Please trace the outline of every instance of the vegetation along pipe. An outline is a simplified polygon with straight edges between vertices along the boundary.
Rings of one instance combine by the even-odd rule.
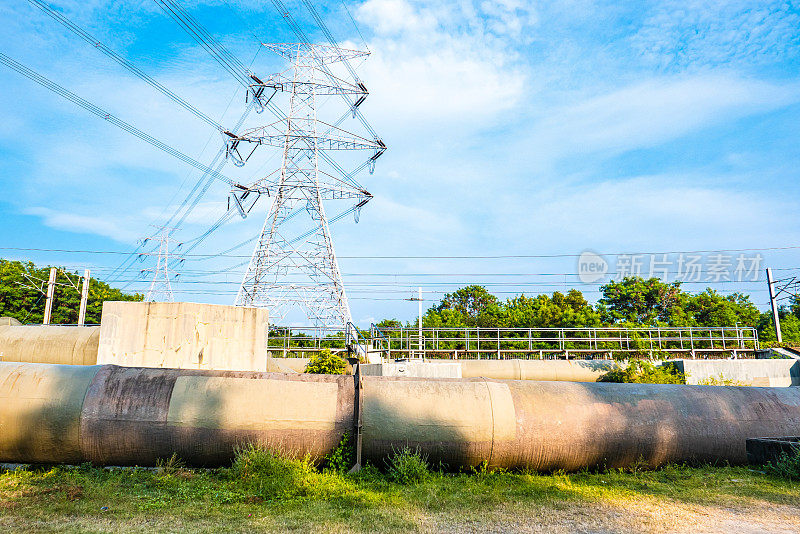
[[[800,434],[800,388],[769,388],[526,381],[482,379],[424,379],[363,376],[363,458],[381,465],[385,456],[403,446],[419,447],[433,463],[441,461],[452,468],[481,464],[548,470],[572,470],[599,465],[622,467],[643,460],[654,466],[672,461],[746,462],[745,439]],[[255,441],[283,451],[321,458],[354,426],[354,376],[340,376],[138,368],[112,366],[66,366],[0,362],[0,462],[88,462],[111,465],[150,465],[175,453],[189,465],[221,465],[230,462],[237,446]]]

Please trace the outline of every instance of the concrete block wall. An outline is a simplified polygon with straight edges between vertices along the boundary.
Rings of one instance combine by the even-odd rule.
[[[130,366],[216,370],[236,370],[267,371],[266,343],[268,332],[268,315],[266,309],[180,302],[105,302],[103,307],[97,363]]]
[[[794,359],[771,359],[755,360],[751,359],[707,360],[674,360],[679,370],[686,374],[686,384],[695,385],[702,381],[710,379],[721,379],[733,380],[742,385],[765,387],[777,387],[796,386],[800,385],[800,360]]]

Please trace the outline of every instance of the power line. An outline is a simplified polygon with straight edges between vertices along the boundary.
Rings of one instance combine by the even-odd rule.
[[[249,88],[249,69],[224,47],[180,5],[172,0],[154,0],[165,13],[170,17],[191,37],[207,51],[218,64],[246,88]]]
[[[33,5],[67,28],[79,37],[117,63],[194,115],[219,131],[224,131],[223,127],[213,119],[189,103],[184,99],[157,81],[94,37],[48,5],[40,0],[27,0]]]
[[[172,156],[230,185],[236,185],[235,181],[227,177],[144,132],[78,96],[27,67],[17,62],[4,54],[0,52],[0,62],[26,77],[90,112],[129,133],[145,141]]]
[[[368,44],[363,35],[351,13],[344,0],[340,0],[343,6],[355,29],[359,35],[367,51],[370,51]]]
[[[518,254],[516,255],[482,255],[438,256],[402,256],[398,255],[388,256],[381,255],[371,256],[343,256],[337,255],[338,258],[379,260],[386,259],[525,259],[558,258],[578,258],[582,254],[556,254],[524,255]],[[744,248],[734,249],[718,249],[654,252],[632,252],[603,254],[607,256],[644,255],[717,253],[732,252],[758,252],[792,250],[800,250],[800,246],[784,246],[782,247]],[[0,247],[1,250],[73,253],[100,254],[130,254],[130,252],[120,251],[76,249],[35,248],[29,247]],[[196,254],[187,256],[200,258],[217,256],[235,258],[249,258],[249,255]]]

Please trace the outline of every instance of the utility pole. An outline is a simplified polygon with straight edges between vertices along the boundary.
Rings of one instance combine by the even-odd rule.
[[[409,298],[409,301],[418,301],[418,348],[420,352],[420,357],[424,357],[424,351],[422,331],[422,294],[421,287],[418,287],[418,296]]]
[[[47,288],[46,299],[43,321],[43,325],[48,325],[50,324],[52,309],[56,276],[58,270],[54,267],[51,267],[49,277]]]
[[[78,326],[83,326],[85,323],[85,317],[87,309],[88,299],[88,294],[90,279],[90,270],[85,268],[81,288],[81,297],[79,313],[78,320]]]
[[[774,326],[776,333],[776,338],[778,343],[782,343],[782,335],[780,325],[780,321],[778,313],[778,306],[774,287],[775,283],[773,280],[771,268],[767,268],[766,273],[768,285],[770,301],[773,318]]]

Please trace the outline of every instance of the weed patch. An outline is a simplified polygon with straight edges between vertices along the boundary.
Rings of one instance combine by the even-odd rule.
[[[796,447],[794,451],[790,453],[784,452],[773,462],[769,463],[766,467],[767,472],[777,477],[789,480],[800,480],[800,447]]]
[[[406,446],[397,451],[394,451],[387,461],[387,478],[392,481],[397,483],[406,485],[417,484],[427,479],[430,474],[429,466],[427,460],[418,449],[412,449]]]

